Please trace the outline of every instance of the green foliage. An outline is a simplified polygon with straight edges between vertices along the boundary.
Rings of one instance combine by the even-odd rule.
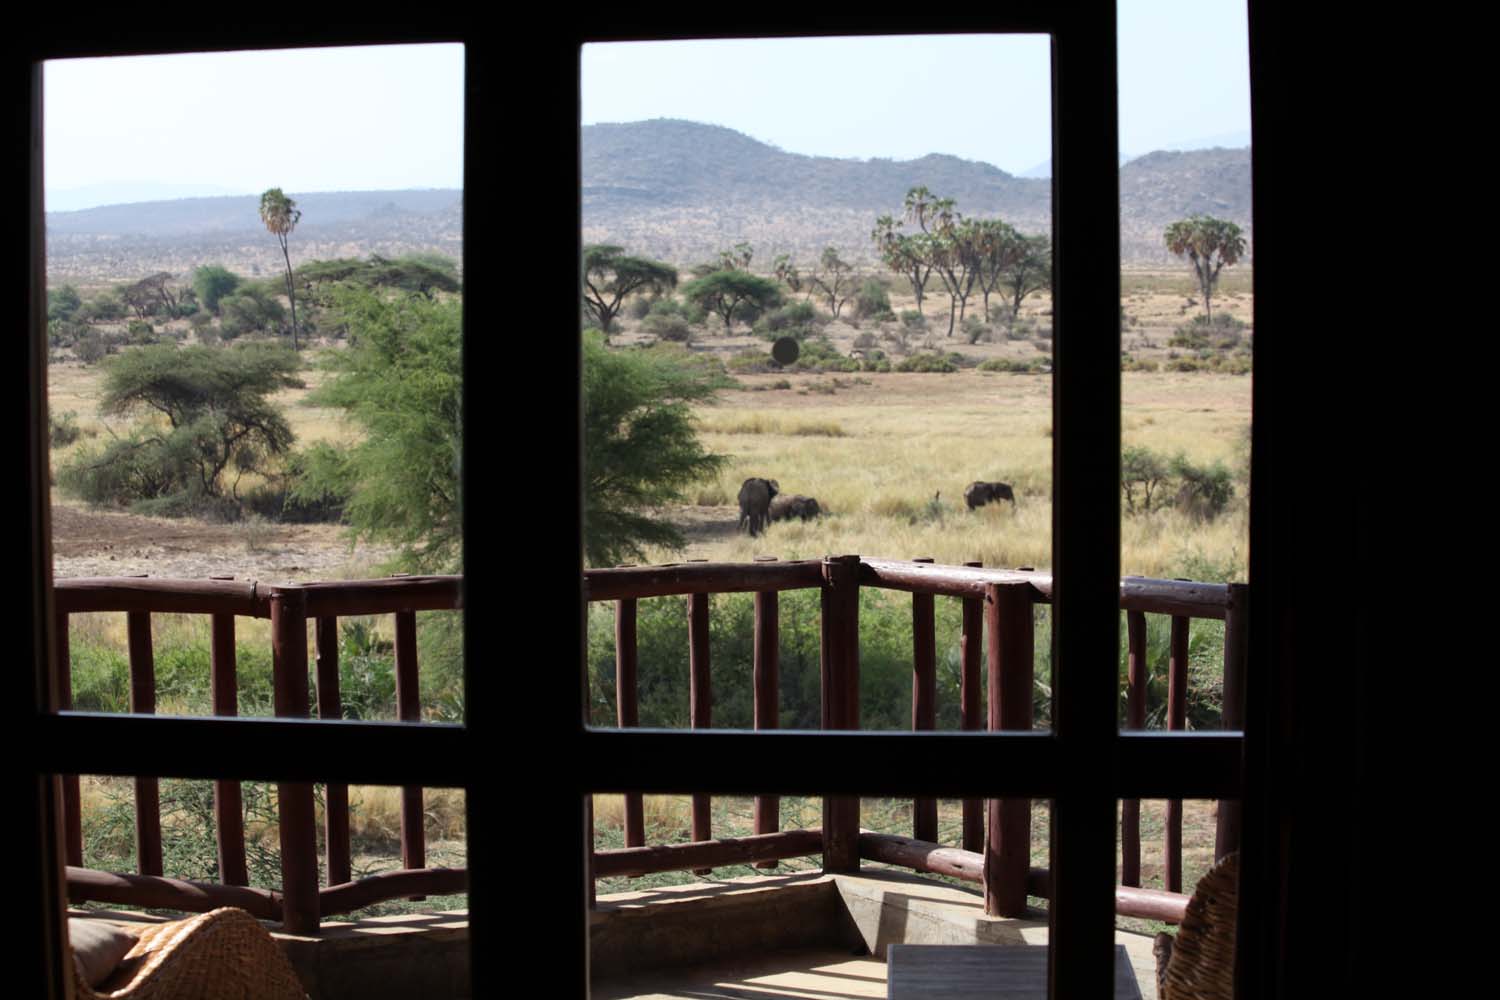
[[[1223,312],[1211,318],[1205,315],[1196,316],[1188,323],[1177,328],[1169,341],[1169,346],[1196,349],[1228,350],[1239,346],[1247,324],[1231,315]]]
[[[1181,454],[1172,460],[1171,471],[1180,483],[1173,505],[1197,520],[1212,520],[1224,511],[1234,494],[1233,476],[1230,470],[1220,461],[1207,466],[1200,466],[1190,462]]]
[[[584,248],[582,265],[583,275],[583,306],[605,334],[609,333],[623,301],[630,295],[645,291],[662,294],[676,287],[678,279],[676,267],[650,258],[627,256],[623,247],[612,245],[591,245]]]
[[[642,323],[642,329],[662,340],[686,344],[692,340],[694,333],[692,325],[681,314],[650,313]]]
[[[959,367],[950,357],[935,353],[918,353],[903,359],[894,365],[894,370],[901,372],[951,373],[959,371]]]
[[[306,472],[290,493],[300,501],[344,497],[344,514],[355,535],[399,544],[406,564],[417,570],[453,572],[461,565],[462,519],[460,487],[462,367],[461,363],[462,303],[459,299],[433,300],[418,294],[385,295],[348,284],[331,292],[334,310],[350,332],[348,349],[329,352],[324,363],[333,376],[309,397],[314,404],[339,408],[366,433],[362,442],[341,448],[322,442],[305,452]]]
[[[297,268],[294,273],[295,286],[303,293],[304,299],[327,305],[327,289],[335,284],[350,283],[370,288],[387,288],[434,298],[439,292],[456,293],[462,290],[456,261],[444,255],[425,253],[406,255],[393,260],[374,253],[366,260],[351,258],[312,261]]]
[[[240,284],[242,279],[232,272],[218,265],[206,265],[196,268],[193,274],[193,287],[203,308],[217,316],[221,314],[221,303],[223,299],[233,293]]]
[[[753,328],[756,334],[768,340],[776,340],[783,336],[791,336],[800,341],[807,340],[825,322],[810,303],[804,301],[791,303],[767,312],[756,321]]]
[[[761,311],[769,310],[781,304],[782,296],[776,282],[739,270],[718,270],[699,278],[683,286],[682,293],[687,300],[710,312],[718,314],[723,320],[726,331],[731,331],[735,313],[746,308]]]
[[[586,558],[592,566],[610,565],[644,557],[644,545],[679,547],[684,543],[678,530],[650,512],[668,502],[686,502],[686,486],[720,472],[726,458],[706,451],[697,438],[691,405],[713,399],[717,390],[727,384],[722,372],[686,364],[681,356],[655,349],[620,351],[608,350],[599,331],[585,331],[583,338],[584,459],[584,537]]]
[[[1033,359],[1025,360],[1001,358],[984,361],[978,365],[978,370],[989,372],[1005,372],[1023,374],[1045,373],[1050,371],[1050,363],[1045,359]]]
[[[126,305],[117,290],[109,290],[83,303],[75,313],[74,318],[86,322],[109,322],[123,319],[126,314]]]
[[[286,322],[287,314],[277,295],[262,282],[243,283],[233,295],[220,300],[222,320],[220,329],[223,339],[234,339],[246,334],[280,335]]]
[[[56,415],[49,413],[49,443],[51,448],[65,447],[74,443],[85,433],[77,422],[77,414],[73,411],[66,411]],[[89,432],[89,436],[94,436],[94,432]]]
[[[302,385],[296,374],[300,365],[291,353],[276,345],[255,344],[224,351],[203,347],[150,346],[125,353],[108,364],[100,413],[115,415],[145,414],[150,418],[101,449],[84,449],[59,471],[60,488],[95,504],[125,506],[164,500],[155,509],[170,514],[188,513],[204,503],[226,498],[226,471],[233,467],[232,491],[242,473],[259,470],[268,459],[286,452],[294,436],[281,413],[266,397],[282,389]]]
[[[293,274],[288,248],[288,236],[300,220],[302,213],[296,206],[295,201],[286,196],[280,188],[272,188],[263,193],[260,203],[260,217],[267,230],[277,237],[279,245],[283,252],[286,269],[286,290],[291,310],[291,328],[292,344],[294,351],[299,347]]]
[[[867,279],[861,286],[855,297],[855,314],[857,318],[878,321],[894,320],[896,318],[891,306],[887,284],[883,280]]]
[[[127,326],[126,335],[127,343],[137,346],[152,344],[158,342],[156,332],[150,323],[142,320],[131,320]]]
[[[1121,455],[1121,487],[1127,513],[1148,512],[1163,505],[1167,498],[1163,496],[1162,488],[1170,476],[1169,461],[1158,453],[1141,446],[1128,446],[1123,449]]]
[[[49,321],[72,320],[82,305],[82,301],[76,288],[70,284],[65,284],[57,289],[49,289],[47,293],[48,309],[47,316]]]

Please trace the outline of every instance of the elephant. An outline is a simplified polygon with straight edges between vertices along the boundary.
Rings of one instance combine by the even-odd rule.
[[[780,495],[771,502],[769,509],[769,519],[773,522],[794,519],[809,520],[819,516],[822,511],[816,498],[802,495]]]
[[[974,481],[964,491],[964,498],[969,510],[973,510],[988,503],[1003,499],[1011,501],[1014,507],[1016,502],[1012,488],[1009,484],[1001,482],[994,482]]]
[[[753,537],[763,532],[769,522],[769,509],[771,501],[781,490],[777,481],[756,477],[744,480],[738,497],[740,512],[739,526],[742,530],[748,527],[749,532]]]

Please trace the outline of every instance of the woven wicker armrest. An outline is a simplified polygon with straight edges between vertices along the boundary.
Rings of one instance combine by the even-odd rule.
[[[1229,854],[1199,881],[1189,902],[1176,939],[1166,934],[1157,934],[1154,949],[1157,960],[1158,1000],[1233,1000],[1233,976],[1238,877],[1238,854]]]
[[[306,1000],[307,995],[283,951],[268,931],[252,915],[238,908],[224,907],[188,918],[146,927],[115,973],[95,989],[76,979],[75,994],[84,1000]]]

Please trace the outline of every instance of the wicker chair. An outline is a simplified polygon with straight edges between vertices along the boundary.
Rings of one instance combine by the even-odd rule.
[[[1158,934],[1155,941],[1159,1000],[1233,1000],[1233,973],[1238,877],[1238,853],[1228,855],[1202,877],[1189,901],[1177,936]]]
[[[225,907],[184,919],[145,927],[115,973],[97,987],[92,988],[75,974],[75,995],[84,1000],[306,1000],[307,994],[280,946],[253,916],[239,908]]]

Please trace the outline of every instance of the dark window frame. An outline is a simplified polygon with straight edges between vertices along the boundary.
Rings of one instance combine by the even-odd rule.
[[[470,568],[492,558],[501,564],[525,561],[532,573],[528,597],[514,598],[502,583],[470,573],[468,604],[509,612],[513,621],[561,626],[510,637],[481,670],[470,656],[467,682],[470,706],[482,706],[477,717],[490,729],[482,736],[470,729],[422,736],[416,729],[387,737],[371,727],[324,733],[329,724],[237,721],[235,733],[266,732],[279,738],[253,750],[228,742],[212,773],[250,778],[299,777],[307,759],[345,739],[370,739],[363,754],[382,750],[383,763],[355,764],[344,754],[318,774],[328,779],[370,780],[380,774],[396,781],[420,775],[447,775],[471,789],[469,834],[471,846],[473,940],[476,951],[499,946],[506,935],[488,901],[519,890],[542,907],[533,921],[575,941],[576,974],[557,976],[557,994],[584,995],[587,981],[587,925],[585,912],[583,794],[619,785],[620,774],[604,767],[618,753],[638,754],[634,763],[678,767],[660,786],[674,790],[750,788],[766,792],[764,778],[735,772],[733,755],[741,734],[620,734],[584,731],[579,719],[585,680],[582,659],[568,641],[582,636],[584,602],[580,588],[579,505],[562,504],[544,530],[516,539],[497,530],[469,531],[466,547]],[[1242,996],[1278,996],[1315,946],[1300,947],[1313,921],[1323,913],[1325,894],[1344,901],[1343,914],[1359,914],[1353,886],[1348,870],[1309,874],[1293,865],[1299,834],[1320,833],[1322,818],[1301,808],[1297,780],[1310,767],[1326,766],[1336,782],[1359,770],[1368,744],[1368,725],[1360,728],[1352,745],[1336,725],[1323,730],[1323,740],[1294,745],[1320,711],[1344,709],[1356,727],[1372,714],[1362,693],[1349,713],[1341,694],[1311,681],[1307,670],[1325,654],[1344,652],[1340,644],[1311,630],[1306,620],[1330,608],[1349,613],[1362,646],[1352,654],[1361,665],[1369,656],[1369,612],[1346,596],[1310,595],[1300,588],[1291,568],[1312,541],[1352,559],[1357,568],[1373,568],[1368,531],[1357,499],[1334,512],[1305,510],[1301,490],[1308,481],[1333,483],[1348,467],[1297,435],[1308,419],[1334,415],[1334,408],[1311,394],[1323,376],[1335,370],[1333,357],[1258,338],[1255,344],[1254,509],[1252,513],[1251,576],[1256,613],[1252,623],[1246,738],[1240,751],[1244,764],[1245,850],[1240,959],[1237,974]],[[240,25],[231,36],[218,29],[158,31],[135,23],[73,23],[22,31],[6,43],[9,105],[7,132],[11,150],[31,152],[10,160],[14,190],[29,190],[33,208],[26,216],[14,213],[10,239],[3,244],[11,276],[26,275],[27,287],[11,299],[26,302],[28,330],[41,331],[44,306],[40,193],[39,99],[34,84],[35,60],[74,56],[275,47],[304,44],[369,44],[432,41],[463,41],[468,60],[466,162],[469,168],[500,163],[509,138],[498,128],[475,127],[501,121],[527,129],[538,149],[577,153],[576,77],[578,45],[585,40],[847,33],[848,21],[740,24],[729,30],[705,20],[695,25],[637,20],[586,36],[569,24],[513,35],[462,23],[426,32],[402,27],[356,29],[319,23],[272,27]],[[109,723],[138,726],[139,741],[115,758],[135,770],[170,775],[183,771],[179,737],[195,724],[187,720],[46,718],[47,709],[55,702],[42,668],[48,648],[50,561],[46,543],[47,513],[41,486],[46,465],[43,378],[45,355],[35,334],[27,340],[28,363],[13,389],[13,427],[26,462],[29,482],[27,528],[32,549],[27,573],[17,575],[12,604],[29,609],[24,658],[35,666],[31,697],[11,699],[4,710],[10,731],[29,737],[30,750],[15,756],[11,786],[20,796],[8,852],[23,887],[20,905],[32,899],[39,919],[22,924],[23,936],[13,942],[19,954],[38,956],[11,980],[18,995],[63,996],[68,989],[61,944],[61,856],[57,841],[55,785],[47,776],[97,751]],[[1250,7],[1252,98],[1255,132],[1256,325],[1293,318],[1306,303],[1291,272],[1296,210],[1315,205],[1313,197],[1295,191],[1293,177],[1307,154],[1292,143],[1306,138],[1329,154],[1337,152],[1322,119],[1315,120],[1303,106],[1327,69],[1290,69],[1309,32],[1299,19],[1295,43],[1276,8],[1252,0]],[[1105,141],[1096,134],[1082,152],[1063,138],[1077,123],[1075,93],[1090,86],[1114,93],[1113,7],[1092,3],[1022,3],[1001,16],[925,20],[923,31],[1052,30],[1068,49],[1081,34],[1092,34],[1096,52],[1110,69],[1071,69],[1054,107],[1054,136],[1058,194],[1071,199],[1075,184],[1088,197],[1114,199],[1114,120],[1108,122],[1111,183],[1105,183],[1101,157]],[[862,755],[861,775],[872,774],[871,761],[891,769],[875,783],[834,771],[818,779],[816,791],[907,792],[932,789],[899,764],[898,754],[910,749],[912,738],[944,738],[879,734],[807,735],[784,733],[756,745],[776,773],[794,773],[775,764],[803,766],[808,748],[827,755],[828,739],[846,740],[838,747]],[[524,458],[543,463],[554,441],[578,443],[577,344],[561,339],[536,345],[526,360],[555,376],[560,410],[572,399],[572,420],[565,412]],[[470,168],[465,184],[466,274],[518,262],[522,252],[499,249],[475,238],[480,226],[507,220],[510,206],[492,186],[474,182],[493,179]],[[1110,798],[1127,792],[1124,781],[1158,754],[1167,738],[1117,737],[1107,737],[1123,754],[1109,776],[1085,776],[1080,797],[1085,827],[1097,817],[1106,787]],[[1073,393],[1109,380],[1100,350],[1083,380],[1058,381],[1058,405],[1067,408],[1067,418],[1056,425],[1055,449],[1067,438],[1071,450],[1089,435],[1076,418],[1085,407],[1106,411],[1107,419],[1118,420],[1118,378],[1114,376],[1113,403],[1078,399]],[[1059,577],[1073,565],[1074,521],[1082,507],[1067,497],[1075,478],[1098,489],[1105,475],[1103,461],[1077,468],[1058,460],[1059,509],[1071,526],[1056,535]],[[537,863],[512,872],[500,856],[507,835],[535,828],[536,815],[563,819],[562,830],[544,824],[557,868]],[[1072,749],[1071,733],[1078,710],[1096,723],[1104,715],[1097,694],[1083,691],[1076,710],[1069,707],[1058,738],[1035,759],[1061,771],[1087,769],[1088,761]],[[944,748],[982,755],[992,765],[1012,757],[1030,761],[1038,740],[1026,737],[978,737],[984,744],[944,744]],[[551,204],[571,204],[577,212],[577,176],[566,171],[541,171],[533,180],[532,195]],[[1101,911],[1097,889],[1085,888],[1059,902],[1063,908],[1080,907],[1085,927],[1082,950],[1097,949]],[[1351,932],[1331,943],[1320,939],[1314,955],[1330,982],[1328,968],[1342,974],[1359,950],[1359,935]],[[1172,781],[1139,789],[1149,795],[1220,793],[1206,766]],[[466,372],[488,372],[512,359],[500,347],[466,338]],[[1102,620],[1102,573],[1085,570],[1073,579],[1079,587],[1091,587],[1070,609],[1090,604],[1092,620]],[[1073,848],[1063,843],[1064,883],[1073,880],[1072,857],[1090,857],[1096,873],[1100,863],[1097,833]],[[577,254],[577,230],[563,226],[540,241],[551,255]],[[981,792],[1032,794],[1040,789],[1010,781],[1001,774],[968,788]],[[577,495],[581,478],[576,463],[549,481],[554,495]],[[1093,294],[1087,315],[1109,313],[1107,329],[1115,330],[1118,295]],[[862,19],[856,29],[861,33],[910,33],[911,23]],[[499,400],[497,425],[532,414],[514,402]],[[496,765],[534,759],[539,747],[548,756],[544,766],[495,772]],[[535,712],[514,712],[506,697],[513,690],[534,700]],[[565,275],[545,279],[553,294],[571,297],[575,290]],[[533,683],[509,687],[509,668],[530,670]],[[388,737],[410,750],[404,763],[390,758]],[[1080,745],[1088,753],[1096,752],[1105,740],[1085,733]],[[1071,228],[1056,230],[1062,252],[1074,247]],[[1361,792],[1350,791],[1336,801],[1364,809]],[[1073,282],[1073,258],[1061,259],[1059,279]],[[694,756],[687,761],[677,752],[683,738],[694,738]],[[1373,412],[1373,396],[1355,401],[1355,415]],[[1369,840],[1356,837],[1352,856],[1360,860],[1368,850]],[[475,995],[482,995],[484,963],[476,963]],[[1110,25],[1108,46],[1101,46],[1097,33],[1105,22]],[[576,669],[537,669],[560,661],[576,664]],[[1108,266],[1085,260],[1079,266],[1101,273]],[[782,786],[786,792],[810,791],[799,782]],[[1090,18],[1091,33],[1070,22]],[[1109,240],[1118,246],[1112,211]],[[1096,978],[1102,963],[1085,961]],[[1075,946],[1061,936],[1055,940],[1071,952]],[[1113,857],[1113,811],[1108,822]],[[514,59],[521,46],[530,61]],[[1109,280],[1117,291],[1118,266]],[[466,454],[479,454],[466,440]],[[1111,698],[1108,724],[1115,723]],[[711,762],[729,766],[716,772]],[[1071,363],[1062,356],[1059,371]],[[525,799],[525,811],[512,803]],[[1322,38],[1312,33],[1312,47]]]

